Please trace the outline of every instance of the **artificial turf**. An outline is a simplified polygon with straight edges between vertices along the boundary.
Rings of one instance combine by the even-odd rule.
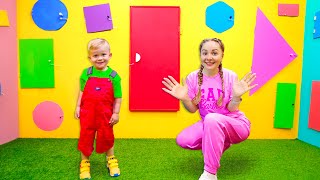
[[[222,179],[264,180],[300,179],[313,180],[320,179],[320,149],[298,140],[253,140],[249,139],[239,144],[234,145],[225,152],[221,160],[221,167],[218,172],[218,180]],[[93,153],[91,157],[91,173],[92,179],[139,180],[197,180],[203,171],[203,159],[201,151],[193,151],[183,149],[176,145],[174,139],[117,139],[115,142],[115,154],[119,161],[121,172],[121,176],[114,178],[109,177],[107,169],[105,167],[105,156],[102,154]],[[67,179],[74,180],[79,178],[79,168],[80,156],[77,150],[77,139],[18,139],[0,146],[0,169],[1,179],[15,180],[32,179],[42,180],[61,179]]]

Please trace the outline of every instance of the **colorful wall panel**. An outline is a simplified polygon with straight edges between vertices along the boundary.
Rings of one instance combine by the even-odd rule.
[[[84,12],[86,27],[88,33],[109,30],[113,29],[112,16],[111,17],[110,5],[108,4],[100,4],[102,5],[98,5],[86,7],[83,8]]]
[[[32,18],[35,24],[40,28],[47,31],[55,31],[60,29],[66,24],[68,17],[68,11],[66,7],[62,1],[58,0],[49,0],[51,1],[43,0],[38,0],[34,5],[32,9]]]
[[[319,109],[320,105],[320,81],[313,81],[312,84],[310,103],[309,119],[308,126],[309,128],[320,132],[320,113]]]
[[[11,25],[9,27],[5,26],[4,27],[0,26],[0,84],[1,88],[0,101],[0,144],[8,142],[18,138],[19,134],[18,117],[19,119],[18,104],[18,76],[17,49],[17,42],[16,37],[17,37],[16,6],[16,0],[12,0],[8,1],[0,1],[0,9],[5,10],[7,15],[8,21]]]
[[[252,72],[255,72],[257,75],[257,77],[253,84],[259,84],[249,92],[251,96],[254,93],[259,89],[273,77],[277,74],[292,61],[298,56],[295,52],[286,41],[282,35],[281,35],[264,14],[263,11],[258,8],[257,10],[257,14],[255,32],[255,36],[253,53],[252,68]]]
[[[20,84],[21,88],[54,88],[54,64],[53,43],[53,39],[21,39],[19,42],[20,64]]]
[[[294,0],[289,3],[299,4],[299,17],[278,16],[278,1],[269,1],[261,0],[245,3],[241,1],[233,0],[224,1],[234,9],[234,26],[222,33],[217,33],[206,25],[206,8],[216,2],[206,0],[201,2],[191,1],[156,0],[152,1],[112,0],[107,2],[103,0],[87,1],[62,1],[68,10],[68,22],[58,31],[46,31],[38,27],[32,19],[31,14],[33,7],[37,0],[31,1],[20,1],[17,5],[17,17],[19,25],[17,39],[53,39],[54,43],[53,49],[54,55],[54,88],[19,88],[19,132],[21,138],[37,137],[52,138],[79,138],[79,121],[74,118],[74,113],[79,87],[79,78],[83,69],[90,66],[87,56],[87,44],[90,39],[99,37],[107,39],[110,43],[112,55],[109,65],[118,72],[122,79],[123,99],[121,108],[120,121],[114,128],[116,138],[174,138],[184,128],[200,119],[197,113],[192,114],[186,111],[181,103],[176,101],[173,108],[158,111],[155,104],[152,110],[140,110],[130,111],[130,71],[137,67],[138,72],[147,71],[146,67],[139,70],[139,66],[144,64],[145,54],[137,52],[131,52],[130,15],[130,7],[154,6],[179,7],[180,11],[180,25],[171,36],[179,37],[179,54],[170,50],[165,49],[177,41],[168,41],[160,47],[155,42],[162,33],[152,33],[151,41],[146,41],[147,48],[154,47],[152,58],[155,69],[147,82],[139,82],[142,90],[159,86],[154,94],[162,93],[161,98],[174,98],[162,91],[162,77],[158,74],[168,70],[180,81],[189,73],[200,67],[199,50],[199,44],[205,38],[218,37],[225,43],[225,52],[222,66],[234,70],[240,79],[250,70],[252,66],[257,11],[258,7],[274,27],[298,56],[252,95],[245,94],[240,107],[252,123],[250,138],[255,139],[296,139],[298,130],[297,125],[299,116],[300,96],[296,100],[294,115],[293,128],[282,130],[273,127],[277,83],[286,82],[300,84],[301,78],[303,34],[304,30],[305,1]],[[38,104],[47,101],[54,102],[60,106],[63,112],[63,120],[58,128],[50,131],[44,131],[35,124],[32,114]],[[87,33],[86,21],[83,8],[109,3],[111,6],[113,29],[91,33]],[[174,63],[166,65],[167,59],[153,60],[159,57],[179,56],[180,60],[179,70]],[[163,15],[160,22],[174,22]],[[300,94],[300,87],[298,86],[295,93]],[[150,97],[144,90],[140,93]],[[271,58],[271,53],[267,53],[267,57]],[[169,76],[169,72],[162,75]],[[20,83],[20,76],[16,82]],[[2,83],[2,90],[6,87]],[[14,25],[10,21],[10,26]],[[275,43],[270,46],[278,45]]]
[[[277,87],[276,102],[275,107],[274,128],[293,128],[294,114],[295,107],[296,93],[296,84],[290,83],[278,83]]]
[[[9,23],[8,15],[7,11],[3,10],[0,10],[0,26],[10,26],[10,21]]]
[[[281,16],[290,16],[292,17],[299,16],[299,4],[278,4],[278,15]]]
[[[300,113],[299,124],[299,128],[298,139],[319,147],[320,147],[320,135],[319,131],[309,128],[309,121],[311,106],[312,90],[315,86],[314,87],[312,81],[320,81],[319,66],[320,68],[320,55],[318,51],[320,48],[320,39],[313,39],[314,21],[314,16],[315,12],[319,11],[320,5],[318,0],[308,0],[307,3],[305,22],[304,43],[303,62],[301,92],[300,97],[301,95]]]
[[[315,11],[314,22],[313,37],[314,39],[319,38],[320,38],[320,11],[319,9],[316,13]]]

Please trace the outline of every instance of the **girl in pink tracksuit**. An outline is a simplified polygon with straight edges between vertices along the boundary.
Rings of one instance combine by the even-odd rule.
[[[248,138],[250,131],[250,122],[240,110],[239,112],[239,106],[242,100],[241,96],[248,91],[256,86],[251,84],[257,76],[253,73],[248,73],[239,82],[236,74],[232,71],[221,67],[224,54],[224,45],[220,39],[214,38],[203,40],[199,47],[201,63],[200,69],[190,73],[184,82],[184,85],[180,85],[173,77],[169,76],[162,81],[165,87],[163,90],[173,96],[180,100],[188,111],[193,113],[199,110],[201,120],[183,130],[177,137],[177,144],[182,147],[188,149],[202,149],[204,160],[204,171],[200,178],[201,180],[210,179],[217,179],[217,171],[220,166],[220,160],[223,152],[233,144],[241,142]]]

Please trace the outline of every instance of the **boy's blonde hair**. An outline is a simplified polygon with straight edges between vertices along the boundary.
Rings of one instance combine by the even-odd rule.
[[[88,46],[88,53],[91,50],[95,50],[100,48],[106,46],[106,47],[110,52],[110,46],[107,40],[106,40],[102,38],[95,38],[97,39],[93,39],[89,41]]]

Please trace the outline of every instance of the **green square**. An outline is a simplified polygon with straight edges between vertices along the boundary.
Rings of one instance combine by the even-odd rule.
[[[20,82],[21,88],[54,88],[54,66],[53,43],[53,39],[20,39],[19,42],[20,67]]]

